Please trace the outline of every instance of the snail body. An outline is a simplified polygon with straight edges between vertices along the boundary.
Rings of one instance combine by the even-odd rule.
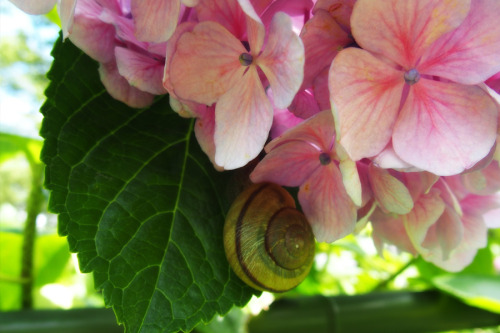
[[[248,285],[259,290],[277,292],[283,292],[294,288],[307,276],[313,264],[315,245],[312,230],[305,216],[295,208],[295,202],[289,193],[278,185],[270,183],[253,184],[238,196],[230,208],[226,218],[224,229],[224,246],[228,260],[234,272]]]

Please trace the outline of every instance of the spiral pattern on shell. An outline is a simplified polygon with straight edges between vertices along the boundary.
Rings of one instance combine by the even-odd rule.
[[[314,257],[315,247],[314,237],[310,226],[304,215],[295,208],[295,203],[291,195],[278,185],[270,183],[263,183],[253,185],[241,193],[233,203],[227,215],[224,230],[224,246],[229,263],[236,274],[246,283],[256,289],[275,292],[284,292],[297,286],[307,275],[311,269]]]

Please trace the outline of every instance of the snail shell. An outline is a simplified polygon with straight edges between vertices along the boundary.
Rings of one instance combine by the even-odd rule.
[[[253,184],[238,196],[232,205],[227,215],[224,228],[224,244],[227,258],[234,272],[246,283],[253,288],[265,291],[282,292],[292,289],[305,279],[311,269],[314,257],[315,247],[314,237],[310,226],[304,215],[295,208],[295,202],[289,193],[278,185],[270,183]]]

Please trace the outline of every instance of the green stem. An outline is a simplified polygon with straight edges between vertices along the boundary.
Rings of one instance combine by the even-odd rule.
[[[33,161],[27,153],[28,159],[30,163],[32,175],[32,182],[27,204],[27,217],[25,222],[23,239],[22,252],[21,274],[20,278],[23,282],[21,292],[21,305],[22,309],[31,309],[33,306],[33,298],[32,294],[33,284],[33,264],[34,248],[36,236],[36,220],[41,210],[43,199],[43,194],[42,190],[43,182],[43,166],[40,164]]]
[[[381,290],[386,288],[389,283],[411,266],[416,262],[417,258],[413,258],[405,264],[401,268],[386,279],[377,284],[372,290],[373,292],[377,291],[381,291]]]
[[[282,299],[274,303],[269,310],[252,319],[249,323],[249,333],[287,333],[304,332],[327,333],[352,333],[359,332],[382,333],[407,333],[438,332],[471,328],[488,327],[500,325],[500,314],[490,312],[467,305],[455,298],[436,291],[424,292],[395,292],[373,293],[364,295],[327,297],[319,296],[290,299]]]

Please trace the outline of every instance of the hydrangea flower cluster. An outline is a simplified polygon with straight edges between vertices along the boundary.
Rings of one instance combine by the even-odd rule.
[[[156,95],[169,94],[171,106],[182,117],[196,117],[195,134],[202,148],[218,170],[237,169],[257,158],[263,149],[266,154],[249,176],[253,182],[269,181],[285,186],[299,187],[298,198],[318,241],[333,242],[371,222],[375,245],[381,251],[385,244],[391,244],[452,271],[459,271],[472,261],[478,249],[486,245],[487,229],[500,227],[500,160],[498,114],[500,106],[500,27],[495,20],[500,8],[499,0],[130,0],[58,0],[64,35],[100,64],[99,71],[103,83],[113,97],[133,107],[147,107]],[[48,11],[56,1],[10,0],[32,15]]]

